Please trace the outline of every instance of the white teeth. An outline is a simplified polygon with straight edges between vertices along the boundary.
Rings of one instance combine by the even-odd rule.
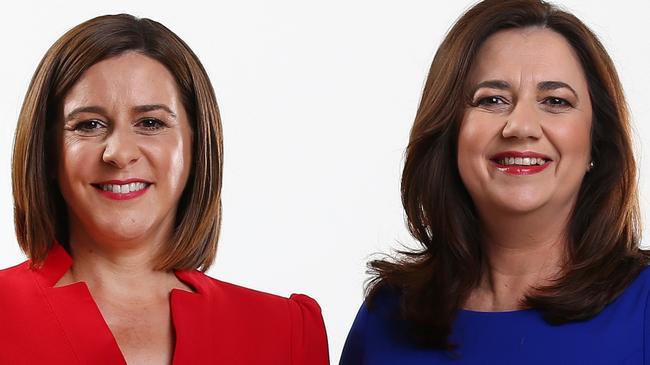
[[[502,165],[519,165],[523,166],[542,165],[546,163],[546,160],[542,158],[528,157],[505,157],[497,162]]]
[[[115,193],[123,194],[138,191],[143,189],[148,185],[141,182],[136,182],[132,183],[120,185],[116,184],[103,184],[98,186],[105,191],[109,191]]]

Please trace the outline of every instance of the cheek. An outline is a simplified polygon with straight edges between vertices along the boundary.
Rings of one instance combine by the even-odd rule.
[[[481,130],[479,123],[470,121],[466,122],[463,122],[459,131],[458,142],[458,153],[459,159],[465,159],[473,157],[480,149],[480,145],[484,144],[485,132]]]
[[[92,166],[93,161],[96,157],[95,149],[90,143],[79,140],[75,138],[64,138],[61,147],[58,152],[58,156],[57,173],[59,181],[63,183],[71,183],[75,176],[80,176]],[[80,166],[86,166],[86,168],[77,168]]]
[[[548,139],[556,146],[561,158],[572,161],[576,159],[578,163],[587,163],[590,158],[591,150],[591,116],[577,119],[560,121],[547,130]]]
[[[147,144],[148,154],[155,161],[156,171],[159,180],[167,181],[171,190],[171,193],[175,196],[180,195],[184,187],[188,177],[191,164],[191,141],[183,136],[177,135],[170,136],[156,143]]]
[[[499,135],[499,123],[489,118],[482,118],[474,113],[468,112],[461,124],[458,137],[457,160],[460,174],[466,184],[472,180],[467,177],[471,176],[474,177],[482,172],[489,156],[486,155],[489,145],[494,138]]]

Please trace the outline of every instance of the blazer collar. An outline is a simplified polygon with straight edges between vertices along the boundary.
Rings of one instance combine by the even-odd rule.
[[[115,340],[88,289],[86,283],[80,282],[59,287],[54,286],[72,266],[73,260],[61,244],[55,242],[42,266],[32,270],[62,328],[66,334],[81,363],[106,364],[126,364]],[[179,289],[173,289],[170,294],[170,307],[176,340],[173,364],[182,364],[199,363],[205,360],[207,355],[215,350],[213,322],[215,307],[210,288],[211,281],[205,274],[195,271],[174,271],[177,278],[192,288],[196,292],[190,292]]]
[[[62,245],[57,242],[55,242],[49,252],[43,264],[40,268],[33,270],[40,284],[44,287],[54,287],[56,284],[70,268],[73,262],[71,258]]]

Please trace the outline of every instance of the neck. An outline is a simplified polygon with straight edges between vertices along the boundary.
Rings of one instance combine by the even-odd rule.
[[[83,231],[71,229],[69,243],[73,258],[73,265],[70,270],[59,283],[59,285],[81,281],[86,282],[92,293],[103,293],[116,296],[136,296],[146,297],[168,292],[170,285],[177,281],[173,273],[156,270],[154,262],[160,246],[165,241],[159,240],[153,240],[134,242],[136,240],[122,241],[117,241],[90,235]]]
[[[482,220],[483,226],[485,269],[478,287],[472,292],[466,306],[470,309],[485,311],[503,311],[520,309],[525,296],[533,293],[535,289],[547,285],[560,274],[566,255],[566,228],[570,212],[556,212],[545,214],[540,213],[503,215],[482,215],[487,218]]]

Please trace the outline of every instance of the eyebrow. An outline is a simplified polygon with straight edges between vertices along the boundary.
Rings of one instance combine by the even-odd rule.
[[[511,86],[508,82],[501,80],[488,80],[478,83],[472,90],[471,95],[474,95],[479,89],[484,88],[488,88],[502,90],[507,90],[511,88]],[[537,84],[537,89],[540,91],[556,90],[557,89],[566,88],[572,92],[577,99],[578,97],[577,92],[568,84],[564,82],[558,81],[542,81]]]
[[[71,120],[79,114],[82,113],[87,113],[106,114],[104,108],[97,106],[85,106],[81,107],[78,107],[72,110],[65,118],[66,122]]]
[[[501,80],[488,80],[478,83],[472,90],[472,94],[473,96],[476,92],[476,91],[482,88],[487,88],[503,90],[507,90],[511,88],[511,86],[508,82]]]
[[[170,108],[163,104],[148,104],[146,105],[142,105],[136,106],[132,109],[136,112],[141,113],[158,110],[162,110],[166,112],[172,116],[173,118],[177,118],[177,116]]]
[[[555,89],[565,88],[569,90],[573,93],[576,98],[578,98],[577,92],[568,84],[560,81],[543,81],[545,82],[540,82],[537,86],[539,91],[557,90]]]
[[[144,105],[139,105],[132,108],[133,111],[137,113],[144,113],[157,110],[162,110],[168,113],[172,118],[177,118],[177,116],[170,108],[163,104],[148,104]],[[107,114],[105,108],[98,106],[83,106],[73,109],[65,118],[65,122],[69,121],[81,113],[86,113]]]

